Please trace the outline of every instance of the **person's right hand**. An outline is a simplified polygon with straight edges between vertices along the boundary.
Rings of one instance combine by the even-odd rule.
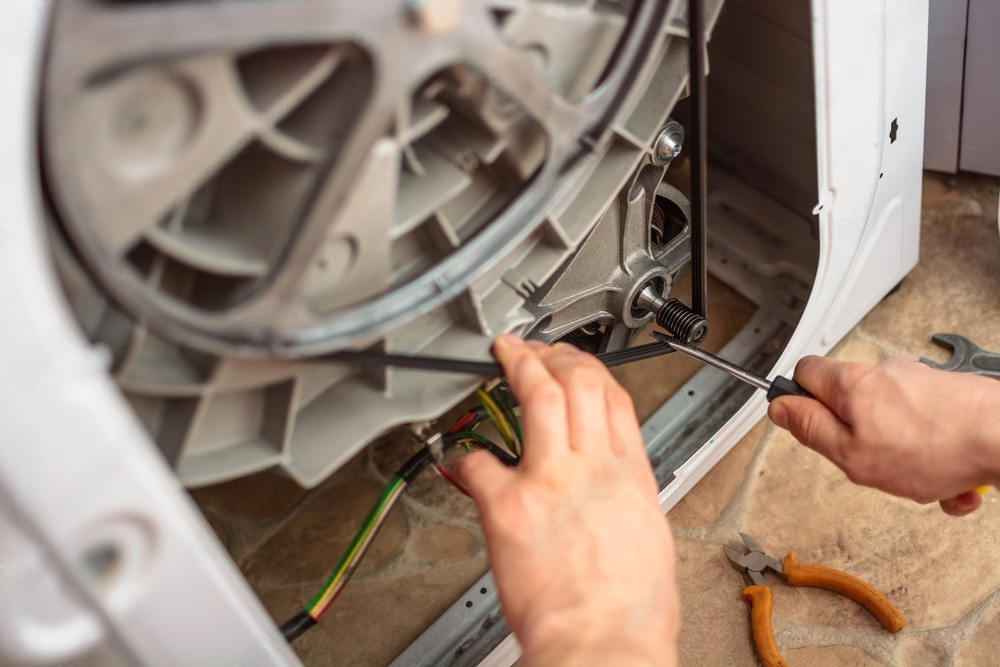
[[[790,431],[799,441],[819,452],[843,470],[851,481],[921,502],[940,501],[945,512],[959,517],[980,507],[981,497],[971,488],[996,483],[1000,469],[1000,383],[990,378],[940,371],[912,361],[893,359],[874,366],[810,356],[799,361],[794,378],[819,400],[791,396],[778,398],[769,406],[769,416],[775,424]]]

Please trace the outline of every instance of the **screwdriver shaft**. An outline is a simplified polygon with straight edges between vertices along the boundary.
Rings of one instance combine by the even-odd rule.
[[[745,369],[698,348],[657,332],[652,332],[653,337],[660,341],[669,345],[676,350],[726,372],[742,381],[765,391],[770,390],[772,383],[766,379],[750,372]]]

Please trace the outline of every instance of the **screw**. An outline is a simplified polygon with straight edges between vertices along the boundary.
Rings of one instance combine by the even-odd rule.
[[[652,158],[653,164],[657,166],[663,166],[667,165],[678,156],[681,150],[685,135],[684,130],[680,123],[669,118],[667,122],[661,129],[653,145]]]

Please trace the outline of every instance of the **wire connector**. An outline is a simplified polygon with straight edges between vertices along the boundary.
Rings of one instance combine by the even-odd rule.
[[[439,465],[443,465],[444,459],[444,441],[441,433],[434,433],[426,442],[426,446],[435,463]]]

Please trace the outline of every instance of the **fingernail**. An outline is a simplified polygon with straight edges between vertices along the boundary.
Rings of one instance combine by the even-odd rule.
[[[958,495],[955,499],[956,505],[963,511],[975,508],[980,504],[980,496],[975,490],[970,491]]]
[[[769,405],[768,413],[769,417],[774,424],[781,428],[786,429],[788,424],[789,416],[787,408],[779,401],[773,403]]]

